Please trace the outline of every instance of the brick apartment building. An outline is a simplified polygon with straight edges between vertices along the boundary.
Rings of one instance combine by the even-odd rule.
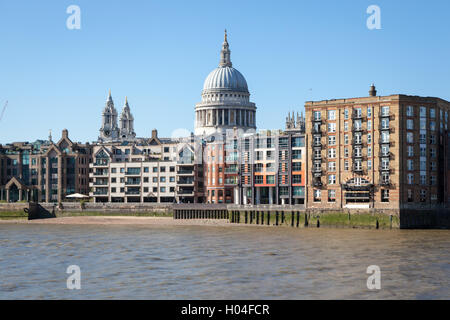
[[[33,143],[23,142],[9,144],[0,146],[0,200],[9,202],[24,201],[55,202],[62,202],[67,194],[78,193],[88,194],[89,190],[89,163],[91,155],[91,146],[87,144],[74,143],[69,138],[68,131],[63,129],[61,139],[55,144],[50,136],[48,141],[39,140]]]
[[[428,207],[444,206],[448,201],[448,114],[450,110],[450,102],[438,98],[401,95],[377,96],[375,88],[372,84],[368,97],[328,100],[305,103],[308,164],[307,203],[308,208],[328,208],[332,209],[353,208],[397,209],[421,206]]]

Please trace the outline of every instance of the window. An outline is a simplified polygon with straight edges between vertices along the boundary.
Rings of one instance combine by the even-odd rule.
[[[426,144],[427,139],[426,138],[426,134],[419,134],[419,143],[422,144]]]
[[[413,134],[412,132],[407,132],[407,136],[406,137],[407,143],[414,143]]]
[[[347,171],[349,170],[349,162],[350,161],[346,160],[344,162],[344,170]]]
[[[166,187],[160,187],[160,191],[161,193],[165,193],[166,191]]]
[[[331,133],[335,133],[336,131],[336,123],[328,123],[328,132]]]
[[[372,117],[372,107],[368,107],[367,110],[367,117],[370,118]]]
[[[422,171],[426,171],[427,167],[427,161],[425,161],[421,160],[420,163],[420,170]]]
[[[434,121],[430,121],[430,129],[431,131],[435,131],[436,129],[436,122]]]
[[[328,158],[332,159],[336,158],[336,149],[334,148],[330,148],[332,149],[328,149]]]
[[[152,170],[154,173],[158,172],[158,168],[157,167],[153,167]]]
[[[368,170],[371,170],[372,168],[372,160],[368,160],[367,162],[367,166]]]
[[[160,182],[166,182],[166,177],[160,177]]]
[[[333,162],[329,162],[328,165],[328,171],[333,172],[337,171],[336,170],[336,162],[332,161]]]
[[[437,183],[437,181],[436,176],[430,176],[430,184],[431,186],[435,186]]]
[[[314,198],[314,202],[320,202],[321,200],[321,190],[315,189],[313,192]]]
[[[422,185],[426,185],[427,183],[427,181],[426,174],[421,173],[420,176],[420,184]]]
[[[430,144],[436,144],[436,136],[434,135],[430,135]]]
[[[368,157],[372,157],[372,147],[368,147],[367,150],[367,155]]]
[[[349,149],[348,148],[344,148],[344,157],[349,157]]]
[[[410,173],[407,175],[407,182],[410,186],[411,185],[414,183],[414,175]]]
[[[348,134],[345,134],[344,137],[344,144],[349,144],[349,138]]]
[[[382,116],[389,116],[389,106],[382,106],[381,108],[381,112]]]
[[[437,171],[437,163],[433,161],[431,162],[430,163],[430,167],[431,171]]]
[[[424,189],[420,190],[420,202],[426,202],[426,190],[422,190]]]
[[[413,146],[407,146],[407,153],[408,157],[413,157],[414,155],[414,150]]]
[[[407,129],[409,130],[413,130],[413,119],[407,119]]]
[[[153,177],[152,179],[153,183],[157,183],[158,181],[157,177]]]
[[[381,120],[381,129],[389,129],[389,118],[384,118],[382,119]]]
[[[413,197],[413,193],[411,189],[408,189],[407,192],[407,200],[408,202],[412,202],[414,201]]]
[[[300,175],[294,175],[292,176],[293,180],[293,183],[297,184],[301,184],[302,182],[302,176]],[[274,177],[273,175],[272,177]]]
[[[348,123],[346,120],[344,123],[344,131],[348,131],[349,130]]]
[[[430,157],[432,158],[436,158],[436,149],[434,148],[430,148]]]
[[[329,185],[333,185],[336,184],[336,175],[329,175],[328,178],[328,183]]]
[[[371,130],[372,128],[372,120],[368,120],[367,123],[367,130]]]
[[[409,117],[413,117],[414,113],[414,109],[413,106],[407,106],[406,113],[407,116]]]
[[[321,112],[319,111],[314,111],[314,120],[321,120]]]
[[[387,189],[383,189],[382,192],[381,199],[382,197],[381,201],[384,202],[389,202],[389,190]]]
[[[336,120],[336,110],[329,110],[328,113],[328,120]]]
[[[373,134],[369,133],[367,135],[367,143],[370,144],[372,143],[372,135]]]
[[[381,142],[384,143],[389,143],[390,139],[389,139],[390,137],[389,132],[383,131],[381,134]]]
[[[332,135],[334,136],[328,136],[328,144],[331,145],[336,145],[336,136]]]
[[[421,106],[420,109],[420,117],[423,118],[421,117],[426,117],[426,107]]]
[[[328,202],[335,202],[336,200],[336,191],[334,190],[328,190]]]
[[[420,148],[420,155],[421,157],[425,157],[427,156],[426,147],[425,145],[421,145]]]
[[[436,110],[433,108],[431,108],[430,111],[430,118],[435,118],[436,116]]]
[[[295,171],[301,171],[301,162],[293,162],[292,166],[292,170]]]
[[[413,160],[409,159],[407,161],[407,170],[409,171],[413,171],[414,169],[414,164]]]
[[[344,119],[347,120],[349,119],[349,111],[350,110],[346,109],[344,111]]]

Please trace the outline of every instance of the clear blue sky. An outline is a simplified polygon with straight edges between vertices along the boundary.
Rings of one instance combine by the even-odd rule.
[[[150,136],[152,128],[158,128],[160,136],[170,136],[173,130],[180,128],[193,129],[195,103],[199,102],[204,79],[218,64],[224,28],[228,30],[233,65],[246,77],[253,101],[257,104],[257,128],[282,129],[287,111],[301,111],[305,101],[360,96],[366,96],[372,81],[376,84],[379,94],[386,95],[399,93],[440,97],[450,101],[450,1],[362,0],[296,1],[211,1],[102,1],[98,0],[42,1],[2,0],[0,4],[0,109],[7,99],[9,103],[0,125],[0,143],[47,138],[49,129],[53,129],[53,136],[59,139],[62,129],[67,128],[73,141],[96,141],[101,121],[101,115],[110,87],[116,107],[120,113],[126,95],[135,118],[135,128],[138,136]],[[66,9],[71,3],[81,7],[81,30],[67,30],[66,25]],[[366,9],[371,3],[381,7],[381,30],[368,30]]]

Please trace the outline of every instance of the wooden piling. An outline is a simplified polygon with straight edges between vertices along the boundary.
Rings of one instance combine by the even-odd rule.
[[[267,214],[267,225],[270,225],[270,211],[268,211]]]
[[[285,213],[283,210],[281,213],[281,224],[284,224],[285,222]]]
[[[275,221],[276,219],[275,225],[278,226],[279,224],[279,213],[280,212],[276,211],[276,217]]]

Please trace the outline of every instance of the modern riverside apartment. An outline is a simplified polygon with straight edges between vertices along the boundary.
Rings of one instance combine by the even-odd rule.
[[[372,84],[368,97],[305,102],[308,161],[307,208],[327,208],[331,209],[352,208],[398,209],[421,207],[438,207],[448,203],[448,186],[449,168],[447,164],[449,158],[448,143],[448,114],[450,110],[450,102],[438,98],[401,95],[377,96],[375,88]]]
[[[7,202],[28,201],[51,202],[62,202],[66,195],[77,193],[87,194],[89,190],[89,163],[91,155],[91,146],[87,144],[74,143],[69,138],[67,130],[63,130],[61,139],[55,144],[52,140],[51,134],[48,141],[39,140],[33,143],[24,142],[8,144],[0,147],[0,199]]]
[[[175,202],[176,186],[177,142],[170,139],[161,139],[157,137],[157,131],[153,130],[151,139],[137,139],[133,141],[102,143],[93,146],[93,160],[90,165],[89,182],[91,189],[90,196],[97,202]]]
[[[274,132],[268,131],[252,134],[240,134],[236,131],[232,134],[206,144],[204,157],[206,201],[210,203],[260,204],[305,204],[305,180],[304,168],[305,150],[304,123],[303,118],[297,117],[297,121],[294,121],[294,116],[287,119],[286,130]]]

